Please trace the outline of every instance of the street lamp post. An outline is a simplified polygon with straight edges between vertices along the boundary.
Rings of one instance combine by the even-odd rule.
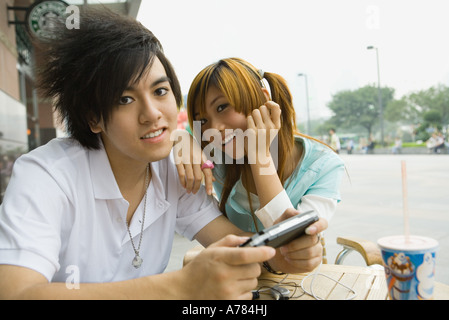
[[[367,49],[370,50],[375,49],[376,51],[377,66],[378,82],[378,103],[380,110],[380,117],[381,137],[381,145],[384,146],[384,133],[383,114],[383,110],[382,99],[380,81],[380,76],[379,59],[379,55],[378,48],[373,46],[368,46]]]
[[[307,116],[307,134],[310,135],[311,133],[310,116],[309,102],[308,89],[308,83],[307,74],[300,73],[299,72],[298,77],[304,76],[305,80],[305,86],[306,98]]]

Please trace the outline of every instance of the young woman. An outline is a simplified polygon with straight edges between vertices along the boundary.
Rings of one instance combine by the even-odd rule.
[[[339,187],[344,170],[344,164],[337,154],[326,145],[297,131],[295,121],[296,117],[290,92],[285,80],[279,75],[259,70],[244,60],[237,58],[228,58],[209,65],[196,76],[189,91],[187,105],[190,126],[201,143],[206,156],[213,157],[215,164],[213,172],[215,178],[214,187],[219,200],[219,208],[235,225],[244,230],[254,232],[270,225],[289,207],[297,208],[301,212],[315,210],[326,225],[333,215],[340,200]]]

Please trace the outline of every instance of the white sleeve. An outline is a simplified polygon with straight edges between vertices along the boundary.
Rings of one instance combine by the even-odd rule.
[[[179,200],[176,224],[176,232],[182,235],[188,239],[193,240],[195,235],[203,228],[213,220],[222,215],[218,207],[218,203],[213,197],[207,195],[204,186],[201,186],[197,194],[188,193],[183,189],[183,195]]]
[[[262,208],[256,211],[255,214],[264,226],[265,228],[271,226],[275,220],[279,218],[288,208],[294,208],[284,188],[281,192]],[[310,210],[314,210],[320,218],[324,218],[328,221],[330,221],[336,210],[337,204],[337,200],[314,195],[306,195],[301,198],[301,203],[298,205],[297,210],[302,213]]]
[[[310,210],[314,210],[320,218],[325,218],[329,222],[332,218],[336,210],[337,204],[337,200],[316,195],[310,194],[312,195],[307,195],[303,196],[299,205],[297,209],[301,212],[305,212]]]
[[[25,267],[41,273],[50,281],[55,273],[59,270],[59,254],[61,246],[61,224],[63,213],[69,212],[68,201],[58,184],[42,165],[29,156],[25,156],[16,160],[12,177],[7,190],[5,200],[0,207],[0,264],[7,264]]]
[[[267,204],[262,208],[256,211],[255,214],[262,224],[266,228],[272,225],[274,221],[280,217],[288,208],[294,208],[294,207],[284,188],[280,193],[276,196]]]

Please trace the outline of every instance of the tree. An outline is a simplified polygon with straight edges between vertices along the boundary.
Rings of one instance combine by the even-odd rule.
[[[386,106],[384,113],[384,118],[389,121],[393,123],[412,124],[418,123],[422,118],[421,113],[421,109],[416,104],[412,103],[408,97],[404,96],[399,100],[391,100]]]
[[[424,121],[430,124],[431,125],[435,125],[433,126],[438,127],[441,129],[442,120],[442,116],[440,112],[436,110],[431,110],[424,113],[423,116]]]
[[[352,91],[348,90],[340,91],[333,96],[331,101],[328,105],[329,108],[334,114],[328,122],[343,129],[353,128],[356,126],[361,126],[366,129],[369,137],[371,136],[373,128],[380,120],[380,109],[378,103],[378,90],[377,86],[371,85],[366,86]],[[393,99],[394,89],[386,87],[381,88],[382,101],[384,107]]]
[[[410,94],[408,98],[411,104],[414,104],[417,108],[421,110],[421,114],[423,121],[425,114],[430,111],[435,111],[441,116],[439,125],[444,126],[449,125],[449,87],[440,84],[425,90],[423,90]],[[434,115],[437,113],[433,113]]]

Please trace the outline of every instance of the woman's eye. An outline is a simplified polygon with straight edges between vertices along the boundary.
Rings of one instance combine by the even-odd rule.
[[[130,97],[124,96],[125,97],[120,97],[119,102],[120,105],[126,105],[131,103],[135,100],[134,99]]]
[[[159,88],[155,90],[155,94],[158,96],[163,96],[167,94],[169,90],[166,88]]]
[[[219,105],[217,108],[217,112],[220,112],[224,110],[227,106],[227,104],[222,104],[224,105]]]
[[[207,123],[207,119],[199,119],[199,120],[201,123],[201,125],[205,125]]]

